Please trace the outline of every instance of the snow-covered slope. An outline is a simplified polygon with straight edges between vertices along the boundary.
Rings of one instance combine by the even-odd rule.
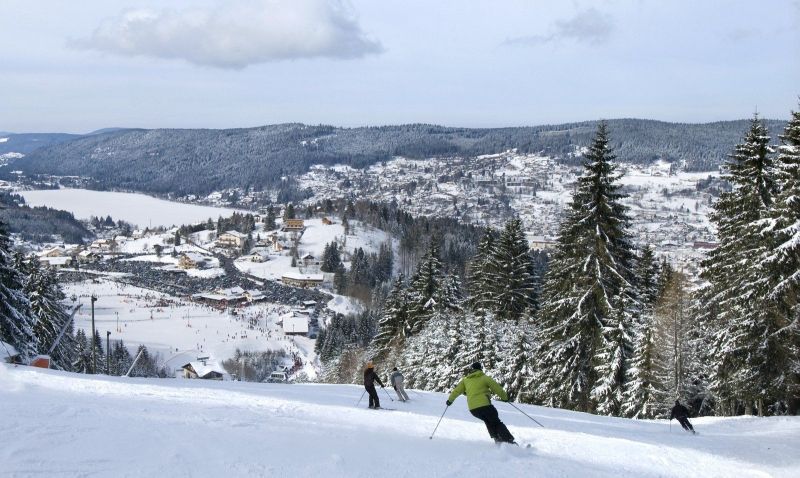
[[[463,397],[450,408],[433,441],[428,438],[444,408],[444,394],[411,392],[410,403],[391,402],[381,390],[382,401],[396,411],[372,411],[355,405],[364,388],[352,386],[311,384],[296,385],[93,377],[0,364],[0,476],[60,476],[281,477],[400,477],[635,476],[724,477],[773,476],[800,476],[800,418],[696,419],[699,436],[691,436],[664,421],[631,421],[529,406],[522,408],[547,426],[541,429],[507,404],[497,403],[500,414],[519,441],[533,444],[532,450],[492,444],[482,424],[468,414]]]

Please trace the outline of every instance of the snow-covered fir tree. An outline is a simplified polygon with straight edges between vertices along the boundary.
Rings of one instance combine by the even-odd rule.
[[[65,296],[52,270],[41,268],[36,257],[32,257],[27,261],[25,289],[30,300],[31,311],[35,319],[34,332],[37,342],[38,353],[50,355],[53,366],[58,369],[71,370],[71,365],[75,359],[75,345],[72,330],[71,317],[61,302]]]
[[[540,362],[535,376],[536,394],[541,402],[550,406],[586,411],[595,411],[597,405],[591,395],[598,379],[597,367],[604,359],[603,343],[609,330],[608,326],[622,306],[619,300],[623,287],[630,287],[633,250],[627,229],[629,222],[619,189],[606,126],[601,123],[591,146],[585,155],[583,175],[578,178],[576,190],[561,228],[558,241],[544,280],[541,303],[536,323],[536,355]]]
[[[469,295],[468,304],[473,311],[482,310],[491,310],[491,306],[492,302],[491,297],[491,280],[488,271],[492,253],[494,249],[496,232],[490,228],[486,230],[478,245],[476,254],[467,266],[467,279]]]
[[[497,318],[505,320],[517,320],[526,312],[532,311],[536,307],[535,271],[521,219],[515,218],[508,221],[491,251],[488,262],[485,266],[484,273],[486,275],[485,284],[489,291],[488,306],[494,313]]]
[[[445,279],[443,268],[439,255],[437,242],[434,238],[430,244],[428,250],[421,260],[415,273],[410,282],[408,290],[409,311],[403,333],[407,336],[416,333],[421,329],[429,315],[438,308],[447,308],[447,304],[439,304],[435,301],[441,297],[441,290],[444,285]]]
[[[742,405],[748,413],[754,405],[763,413],[765,401],[770,399],[768,392],[773,386],[776,378],[776,368],[773,360],[780,355],[780,348],[774,336],[778,329],[774,304],[766,300],[769,279],[759,261],[771,247],[767,239],[761,232],[776,193],[772,152],[768,132],[760,120],[754,118],[742,143],[736,146],[726,165],[727,173],[726,178],[734,186],[731,191],[722,194],[710,217],[718,231],[719,247],[711,251],[704,262],[702,275],[710,284],[711,290],[702,295],[714,304],[708,310],[716,310],[716,328],[712,342],[713,372],[712,389],[719,401],[720,408],[731,413]],[[710,318],[701,316],[698,321],[708,323]]]
[[[404,336],[405,330],[405,325],[408,321],[408,300],[404,282],[404,278],[401,273],[396,279],[392,289],[384,305],[383,314],[378,322],[378,330],[376,335],[373,340],[372,345],[375,355],[379,357],[386,357],[388,353],[388,349],[392,343]]]
[[[661,291],[659,273],[660,267],[654,256],[652,247],[647,245],[642,250],[636,266],[636,304],[629,307],[627,313],[631,314],[630,320],[632,325],[630,334],[631,354],[626,371],[626,385],[620,411],[623,416],[635,418],[654,418],[656,409],[655,405],[657,385],[655,375],[655,356],[656,352],[653,311]],[[664,267],[668,269],[670,265],[666,262]]]
[[[800,277],[800,111],[794,111],[782,134],[776,162],[776,180],[779,192],[774,199],[765,230],[770,246],[762,261],[763,267],[771,273],[767,291],[767,298],[775,307],[775,324],[780,332],[774,335],[782,356],[774,358],[780,371],[773,385],[777,397],[784,397],[789,413],[800,412],[800,326]]]
[[[597,355],[598,360],[595,369],[597,380],[591,392],[592,399],[595,403],[596,411],[601,414],[617,416],[621,414],[625,394],[627,387],[628,374],[633,346],[632,334],[635,330],[634,323],[635,319],[630,297],[624,286],[615,301],[618,306],[610,316],[606,318],[602,335],[602,344]]]
[[[657,377],[657,346],[655,342],[655,335],[652,314],[644,316],[645,320],[637,331],[634,341],[634,347],[627,373],[627,381],[621,411],[621,415],[632,418],[655,418],[660,409],[659,404],[659,392],[663,389]]]
[[[75,362],[73,362],[72,369],[80,373],[90,373],[92,369],[91,347],[88,338],[83,329],[79,329],[76,333],[75,338]]]
[[[323,272],[335,272],[338,267],[341,263],[341,258],[337,242],[333,241],[334,242],[326,244],[321,260],[320,270]]]
[[[507,340],[508,347],[501,347],[501,354],[502,358],[498,374],[494,377],[497,382],[502,385],[512,399],[519,402],[530,403],[533,399],[531,387],[531,382],[533,378],[533,367],[534,361],[532,345],[530,341],[530,327],[522,324],[508,324],[504,323],[501,337]]]
[[[38,344],[34,333],[35,319],[30,309],[30,302],[24,291],[24,279],[20,273],[15,267],[10,248],[10,242],[4,224],[0,221],[0,340],[9,344],[14,347],[25,361],[37,353]],[[0,350],[0,354],[5,355],[8,351]]]

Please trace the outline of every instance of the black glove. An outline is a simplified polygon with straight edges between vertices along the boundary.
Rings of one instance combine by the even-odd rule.
[[[447,399],[446,403],[448,407],[452,405],[452,402],[448,400]]]

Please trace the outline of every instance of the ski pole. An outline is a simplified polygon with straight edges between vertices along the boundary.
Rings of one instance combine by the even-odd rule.
[[[670,427],[669,429],[671,434],[671,420],[673,419],[670,419],[669,423],[669,427]]]
[[[385,387],[382,387],[382,388],[385,392],[386,393],[388,398],[393,402],[394,401],[389,394],[388,391],[386,391]]]
[[[362,400],[364,395],[366,394],[366,390],[365,389],[361,396],[356,405],[354,406],[358,406],[359,405],[361,400]]]
[[[511,402],[506,402],[518,411],[539,425],[540,427],[545,428],[542,424],[532,417],[520,409]]]
[[[438,427],[442,420],[446,412],[449,407],[449,405],[447,405],[441,416],[429,439],[432,439],[434,435],[438,428]]]

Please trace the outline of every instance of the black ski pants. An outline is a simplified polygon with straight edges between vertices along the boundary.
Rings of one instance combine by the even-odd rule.
[[[366,386],[365,387],[369,396],[369,408],[381,407],[380,406],[379,398],[374,385]]]
[[[470,410],[472,415],[484,421],[490,436],[492,438],[497,442],[514,442],[514,438],[507,428],[499,418],[496,408],[492,405],[485,406]]]
[[[680,423],[684,430],[689,431],[694,431],[692,426],[688,419],[688,417],[682,416],[680,417],[676,417],[677,421]]]

